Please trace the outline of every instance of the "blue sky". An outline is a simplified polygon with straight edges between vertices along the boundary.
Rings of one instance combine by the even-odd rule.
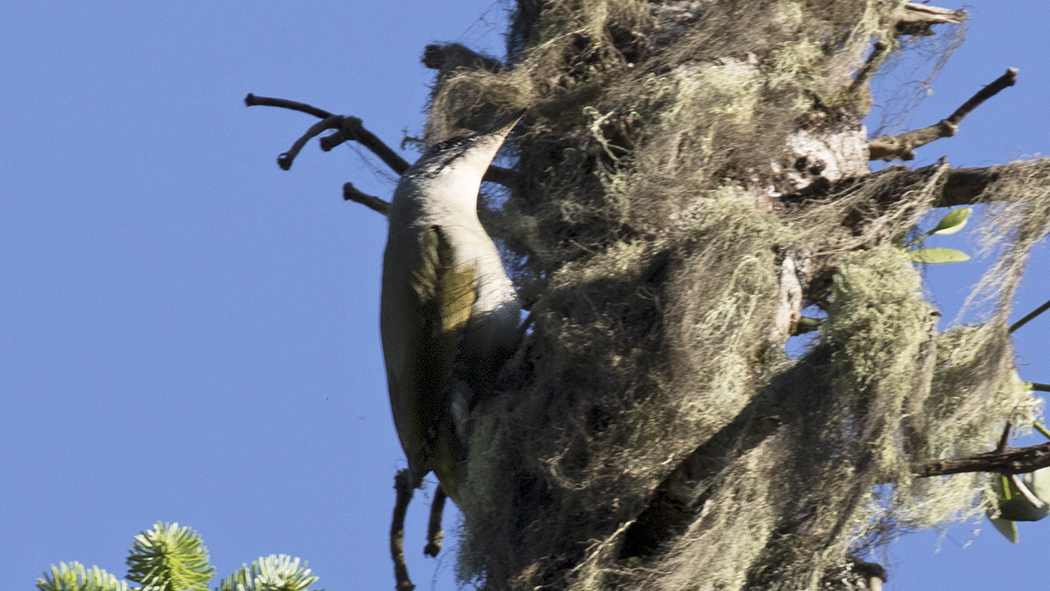
[[[387,545],[393,473],[405,463],[390,420],[378,336],[379,264],[385,236],[385,219],[340,197],[343,181],[388,198],[396,180],[372,156],[346,146],[324,155],[313,142],[286,173],[274,161],[313,120],[303,114],[242,104],[247,92],[302,100],[331,111],[355,115],[391,145],[420,130],[430,73],[418,61],[426,42],[457,41],[501,55],[504,7],[493,2],[355,2],[73,3],[6,3],[0,7],[0,362],[0,579],[5,587],[28,588],[52,562],[78,560],[123,576],[131,537],[160,519],[190,525],[202,533],[220,577],[262,554],[285,553],[304,557],[328,589],[391,589],[394,583]],[[968,40],[933,84],[933,93],[911,119],[914,126],[934,123],[1011,65],[1020,69],[1020,82],[967,117],[958,136],[920,149],[918,166],[946,155],[955,166],[981,166],[1050,151],[1046,98],[1050,93],[1046,2],[972,2]],[[1022,523],[1020,544],[1012,547],[985,524],[958,526],[945,533],[907,536],[890,549],[891,590],[981,588],[998,585],[1037,585],[1050,577],[1050,526]],[[427,506],[418,492],[405,542],[418,588],[451,589],[454,557],[422,558]],[[928,272],[929,286],[950,317],[982,267],[974,261]],[[1019,333],[1023,378],[1050,383],[1043,336],[1050,318],[1042,318]],[[1039,252],[1017,304],[1022,313],[1050,298],[1050,256]],[[941,243],[973,251],[973,244],[958,234]]]

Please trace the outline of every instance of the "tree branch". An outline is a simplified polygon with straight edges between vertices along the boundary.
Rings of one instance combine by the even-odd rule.
[[[1000,175],[1011,165],[997,165],[989,167],[951,169],[947,172],[945,181],[940,185],[940,194],[934,203],[934,207],[949,207],[961,205],[970,205],[995,199],[983,197],[985,190],[1000,178]],[[919,182],[929,176],[941,163],[915,169],[908,169],[898,166],[890,167],[874,173],[842,179],[832,184],[822,177],[797,192],[782,196],[781,201],[786,204],[802,205],[809,201],[820,200],[836,194],[840,194],[861,183],[869,182],[881,175],[890,174],[899,175],[900,182],[904,184]],[[883,195],[882,199],[890,200],[895,199],[896,195]]]
[[[338,129],[340,125],[340,121],[341,117],[333,115],[326,118],[310,127],[303,135],[299,137],[288,151],[279,155],[277,160],[279,167],[283,170],[289,170],[294,160],[309,140],[329,129]]]
[[[324,120],[313,126],[296,143],[293,148],[279,157],[278,161],[283,170],[288,170],[304,143],[327,129],[339,129],[336,133],[321,139],[321,146],[324,151],[329,151],[336,146],[346,141],[355,140],[371,151],[400,176],[411,165],[372,133],[363,127],[360,119],[356,117],[335,115],[307,104],[289,100],[269,97],[262,97],[249,93],[245,99],[246,106],[273,106],[303,112]]]
[[[871,54],[850,85],[849,93],[854,94],[858,89],[863,88],[875,73],[882,65],[889,54],[890,45],[881,41],[874,44]]]
[[[941,138],[954,136],[962,119],[987,100],[1005,88],[1015,84],[1018,72],[1017,68],[1008,68],[1006,73],[976,93],[947,118],[933,125],[894,136],[884,135],[869,142],[869,160],[883,159],[887,161],[895,159],[912,160],[915,156],[913,150]]]
[[[1049,300],[1013,324],[1009,328],[1010,333],[1014,332],[1026,324],[1033,319],[1037,317],[1048,309],[1050,309],[1050,301]]]
[[[348,181],[343,187],[343,194],[344,200],[351,201],[361,204],[383,215],[387,215],[390,203],[377,197],[361,192]]]
[[[409,168],[410,164],[374,134],[364,127],[360,118],[333,114],[307,104],[289,100],[269,97],[262,97],[249,93],[244,100],[247,106],[270,106],[284,108],[310,114],[323,120],[309,128],[293,145],[289,150],[278,157],[278,164],[284,170],[289,170],[296,157],[309,140],[330,129],[336,129],[336,133],[320,138],[321,149],[327,152],[347,141],[356,141],[369,150],[378,157],[397,174],[401,175]],[[520,175],[514,170],[496,166],[490,166],[482,180],[502,185],[514,191],[520,183]],[[367,199],[363,201],[347,196],[347,190],[344,184],[344,198],[361,203],[385,215],[385,205],[381,211],[375,202],[386,203],[379,199],[356,191]]]
[[[801,319],[801,311],[803,299],[803,279],[805,275],[803,271],[806,262],[804,254],[794,251],[789,251],[784,255],[781,267],[779,291],[777,299],[777,307],[774,319],[774,327],[769,341],[781,347],[785,345],[791,336],[798,333],[798,325]]]
[[[442,547],[442,542],[444,535],[442,527],[442,521],[443,511],[447,496],[440,484],[438,484],[435,491],[431,506],[431,511],[428,525],[427,544],[424,549],[424,554],[431,557],[437,557]]]
[[[333,114],[304,103],[283,99],[267,97],[260,97],[250,93],[244,99],[246,106],[270,106],[294,110],[309,114],[322,119],[333,116]]]
[[[960,24],[968,18],[967,12],[960,10],[954,10],[921,4],[910,3],[903,6],[898,18],[896,27],[898,35],[906,35],[927,36],[933,34],[932,25],[941,24]]]
[[[1007,474],[1018,474],[1031,472],[1043,468],[1050,467],[1050,442],[1042,444],[1018,448],[1007,447],[1004,451],[995,451],[964,458],[945,458],[912,466],[912,473],[921,477],[926,477],[974,472],[991,472]]]
[[[947,207],[974,204],[982,201],[981,196],[987,187],[998,180],[1005,166],[991,166],[993,167],[955,169],[948,172],[948,176],[942,188],[942,194],[935,204],[936,207]]]
[[[396,502],[393,515],[390,534],[390,547],[395,569],[396,587],[397,591],[412,591],[415,586],[410,580],[403,550],[404,522],[407,509],[413,493],[408,481],[408,469],[398,471],[395,478]]]
[[[325,151],[329,151],[343,142],[352,140],[356,141],[371,151],[377,156],[395,172],[400,176],[409,168],[410,164],[371,132],[364,128],[360,119],[352,116],[345,116],[340,118],[342,125],[337,133],[321,138],[321,148]]]
[[[980,90],[956,110],[947,120],[950,124],[957,125],[964,118],[984,102],[995,95],[1002,90],[1015,84],[1017,79],[1018,72],[1018,68],[1007,68],[1006,72],[990,84]]]
[[[447,73],[459,69],[471,71],[484,70],[492,72],[497,72],[503,67],[502,62],[498,59],[480,54],[459,43],[451,43],[447,44],[431,44],[426,46],[421,61],[428,68],[438,70],[442,73]]]

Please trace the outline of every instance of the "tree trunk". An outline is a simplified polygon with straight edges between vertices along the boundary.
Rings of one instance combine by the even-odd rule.
[[[530,313],[524,344],[500,376],[496,391],[472,413],[469,472],[464,488],[459,575],[490,589],[572,588],[830,589],[874,588],[887,578],[880,566],[855,559],[900,532],[963,519],[995,507],[986,462],[963,473],[939,477],[931,461],[988,453],[1008,422],[1036,404],[1017,374],[1005,320],[1029,250],[1048,230],[1047,166],[1041,161],[977,170],[952,170],[947,163],[915,170],[896,166],[871,174],[869,159],[909,159],[916,147],[951,134],[970,111],[1017,77],[1009,72],[942,122],[916,132],[870,139],[862,121],[871,103],[867,82],[904,38],[935,41],[957,34],[965,13],[897,0],[560,0],[518,0],[508,35],[508,63],[476,54],[459,44],[428,46],[423,62],[437,70],[426,143],[485,127],[497,113],[529,109],[504,163],[486,176],[508,189],[487,194],[479,215],[504,248],[505,259]],[[924,296],[919,272],[906,250],[923,214],[934,207],[994,200],[1009,202],[989,218],[989,232],[1004,241],[1001,257],[974,293],[994,307],[982,324],[938,331],[938,311]],[[784,352],[792,334],[819,330],[794,358]],[[328,118],[325,124],[356,140],[364,128]],[[384,204],[349,187],[347,195],[382,212]]]

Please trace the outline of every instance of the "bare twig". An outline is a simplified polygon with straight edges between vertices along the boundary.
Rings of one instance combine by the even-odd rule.
[[[361,204],[383,215],[387,215],[390,206],[390,202],[369,194],[363,192],[357,189],[352,183],[348,182],[343,184],[343,196],[344,200],[351,201]],[[479,204],[479,209],[484,206]]]
[[[947,173],[943,183],[937,188],[940,192],[933,205],[935,207],[949,207],[961,205],[971,205],[987,201],[994,201],[994,196],[988,197],[984,195],[986,189],[999,179],[1001,175],[1011,165],[1000,165],[988,167],[951,169]],[[781,201],[786,204],[803,204],[810,201],[819,200],[835,194],[841,194],[861,183],[871,182],[880,175],[891,174],[898,175],[899,182],[905,184],[922,181],[942,166],[941,162],[928,166],[910,170],[897,166],[884,169],[875,173],[842,179],[832,184],[826,181],[819,187],[814,187],[817,182],[794,193],[782,196]],[[896,195],[888,194],[877,197],[886,200],[895,200]]]
[[[321,139],[321,146],[324,151],[329,151],[343,142],[352,140],[356,141],[374,153],[397,174],[401,175],[409,168],[410,164],[371,132],[364,128],[359,118],[350,116],[343,116],[341,129],[336,133]]]
[[[409,168],[410,164],[374,134],[365,128],[359,117],[336,115],[304,103],[283,99],[268,97],[262,97],[249,93],[245,99],[246,106],[270,106],[284,108],[310,114],[323,120],[312,126],[293,144],[292,148],[278,157],[278,165],[285,170],[289,170],[294,160],[309,140],[330,129],[336,129],[336,133],[320,138],[321,149],[326,152],[347,141],[356,141],[371,151],[396,173],[400,176]],[[514,191],[520,184],[520,176],[516,171],[496,166],[490,166],[482,180],[497,183]],[[372,201],[366,202],[348,197],[344,186],[344,198],[362,203],[379,212]]]
[[[447,497],[440,483],[436,489],[434,497],[431,504],[431,509],[428,527],[428,542],[424,550],[424,554],[432,557],[436,557],[442,548],[442,542],[444,535],[442,527],[442,522],[443,510]]]
[[[951,23],[958,24],[967,18],[966,12],[961,10],[956,10],[938,7],[925,4],[909,3],[904,6],[904,19],[914,22],[934,22],[938,24]]]
[[[894,136],[884,135],[869,142],[869,159],[874,160],[913,160],[915,149],[939,139],[956,135],[960,121],[984,102],[1005,88],[1011,86],[1016,82],[1018,69],[1009,67],[1004,74],[975,94],[947,118],[933,125]]]
[[[853,94],[856,90],[864,87],[874,74],[881,67],[889,53],[890,45],[880,41],[874,44],[872,51],[864,65],[857,74],[850,86],[849,93]]]
[[[355,188],[352,183],[348,182],[343,185],[343,194],[344,200],[352,201],[363,205],[383,215],[387,215],[390,203],[377,197],[362,192]]]
[[[396,502],[393,515],[390,534],[390,547],[395,569],[395,575],[397,583],[396,587],[397,591],[412,591],[415,586],[410,580],[405,559],[403,539],[405,515],[413,492],[409,485],[407,468],[397,472],[395,478]]]
[[[964,118],[984,102],[995,95],[1002,90],[1015,84],[1017,79],[1018,72],[1018,68],[1008,68],[1005,73],[991,83],[980,90],[972,97],[957,109],[947,120],[950,124],[957,125]]]
[[[1050,308],[1050,301],[1048,301],[1043,304],[1013,324],[1009,328],[1009,332],[1014,332]]]
[[[995,451],[1001,452],[1007,449],[1012,429],[1012,423],[1009,421],[1007,421]]]
[[[907,35],[927,36],[933,34],[932,25],[941,24],[960,24],[968,17],[967,13],[962,10],[954,10],[932,6],[924,4],[908,3],[902,7],[896,27],[898,34]]]
[[[1017,474],[1030,472],[1050,466],[1050,441],[1048,443],[1018,448],[1008,448],[1002,451],[995,451],[964,458],[946,458],[912,466],[912,473],[922,477],[926,477],[974,472],[993,472],[1007,474]]]
[[[997,181],[1006,166],[993,166],[981,168],[964,168],[951,170],[942,188],[942,194],[934,205],[938,207],[949,207],[959,205],[973,204],[991,199],[983,199],[982,195],[987,187]]]
[[[789,250],[784,256],[781,266],[780,283],[773,330],[769,341],[780,346],[785,345],[792,334],[797,334],[797,330],[801,317],[801,310],[803,298],[803,290],[800,270],[796,264],[796,258],[801,259],[799,253]]]
[[[352,116],[339,116],[304,103],[271,97],[260,97],[249,93],[245,99],[246,106],[271,106],[299,111],[323,119],[321,123],[314,126],[299,140],[293,148],[279,158],[279,163],[283,169],[287,170],[304,143],[327,129],[339,129],[337,133],[322,139],[322,149],[328,151],[337,145],[349,140],[357,141],[376,155],[395,172],[400,175],[409,167],[409,163],[362,125],[360,119]]]
[[[278,156],[278,164],[282,169],[286,171],[290,169],[294,160],[309,140],[326,131],[332,129],[338,129],[341,123],[341,117],[333,115],[326,118],[310,127],[303,135],[299,137],[288,151],[283,153]]]
[[[459,43],[451,43],[447,44],[431,44],[426,46],[421,61],[428,68],[438,70],[444,73],[460,70],[466,70],[470,71],[485,70],[492,72],[498,72],[502,67],[502,62],[498,59],[480,54]]]
[[[796,336],[806,334],[820,329],[823,322],[823,319],[800,316],[791,333],[791,336]]]
[[[283,99],[267,97],[260,97],[250,93],[245,98],[245,106],[270,106],[294,110],[309,114],[322,119],[333,116],[333,114],[304,103]]]

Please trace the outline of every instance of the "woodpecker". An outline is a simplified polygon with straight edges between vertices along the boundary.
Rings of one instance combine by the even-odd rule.
[[[427,472],[434,471],[445,493],[459,505],[459,490],[466,458],[466,418],[477,397],[491,382],[503,361],[511,355],[518,342],[521,304],[504,268],[496,247],[477,217],[477,198],[481,180],[507,135],[525,111],[506,118],[485,132],[452,138],[434,145],[402,174],[388,211],[389,232],[383,260],[380,324],[392,412],[397,432],[408,460],[408,490],[420,487]]]

